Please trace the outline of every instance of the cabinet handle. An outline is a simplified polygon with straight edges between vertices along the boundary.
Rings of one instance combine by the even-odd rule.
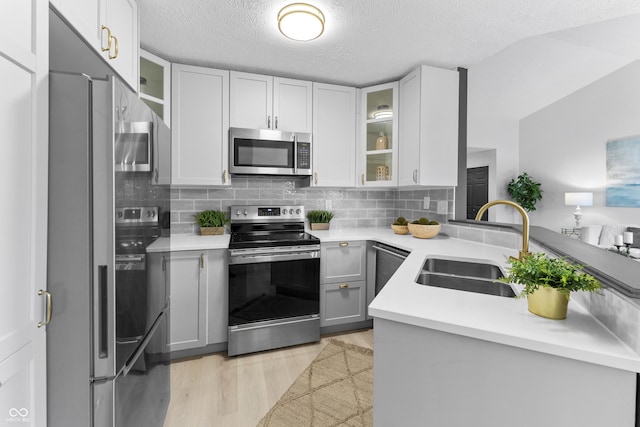
[[[362,186],[366,185],[365,184],[365,177],[364,172],[361,177]]]
[[[109,51],[109,59],[116,59],[118,56],[118,41],[117,37],[113,36],[110,37],[115,41],[114,46],[114,53],[112,56],[111,51],[110,49]]]
[[[104,52],[105,51],[110,51],[111,49],[112,36],[109,27],[102,25],[101,28],[102,31],[106,30],[107,32],[107,47],[101,46],[101,50]]]
[[[271,126],[271,117],[272,116],[268,115],[267,124],[267,128],[269,128],[270,130]]]
[[[275,124],[274,128],[277,129],[278,129],[278,116],[275,116],[274,118]]]
[[[347,283],[341,283],[339,286],[340,289],[345,289],[349,288],[349,284]]]
[[[205,265],[204,264],[205,262],[204,257],[204,253],[202,253],[200,259],[200,266],[203,270]]]
[[[46,301],[46,310],[45,321],[43,322],[38,322],[37,325],[38,328],[48,325],[50,323],[52,315],[52,297],[50,292],[42,290],[38,290],[38,295],[45,295]]]
[[[223,183],[226,184],[227,182],[227,170],[223,170]]]
[[[347,242],[340,242],[339,245],[341,247],[346,247],[350,244]]]
[[[419,182],[417,180],[417,174],[418,170],[414,170],[413,173],[413,179],[414,183],[415,183]]]
[[[163,255],[161,262],[161,267],[163,272],[167,271],[166,270],[166,259]]]
[[[317,176],[317,172],[314,172],[314,185],[317,185],[318,181]]]
[[[157,183],[158,183],[159,175],[159,173],[157,168],[154,168],[154,182]]]

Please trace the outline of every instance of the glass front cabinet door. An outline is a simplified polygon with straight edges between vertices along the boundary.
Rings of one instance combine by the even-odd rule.
[[[362,113],[361,148],[362,155],[359,169],[358,185],[365,187],[382,187],[397,186],[398,180],[397,176],[398,160],[398,127],[397,123],[398,83],[394,82],[361,89],[361,111]]]

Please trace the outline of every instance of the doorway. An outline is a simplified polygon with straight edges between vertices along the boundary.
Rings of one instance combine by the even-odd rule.
[[[475,219],[476,214],[482,206],[488,202],[489,174],[489,166],[483,166],[481,167],[467,168],[467,219]],[[488,221],[488,212],[485,211],[481,219],[483,221]]]

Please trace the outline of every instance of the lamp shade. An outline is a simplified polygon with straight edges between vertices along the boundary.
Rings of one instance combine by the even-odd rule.
[[[565,205],[578,206],[593,206],[593,192],[565,192]]]
[[[312,40],[318,37],[323,33],[325,20],[324,14],[317,8],[311,5],[304,3],[293,3],[282,8],[278,14],[278,25],[280,32],[288,38],[300,41],[307,41]]]

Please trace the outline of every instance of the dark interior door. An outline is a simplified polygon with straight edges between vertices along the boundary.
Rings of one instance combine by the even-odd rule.
[[[487,165],[482,167],[468,168],[467,171],[467,219],[475,219],[476,214],[482,206],[488,202],[488,175],[489,169]],[[480,220],[488,221],[488,212],[485,212]]]

